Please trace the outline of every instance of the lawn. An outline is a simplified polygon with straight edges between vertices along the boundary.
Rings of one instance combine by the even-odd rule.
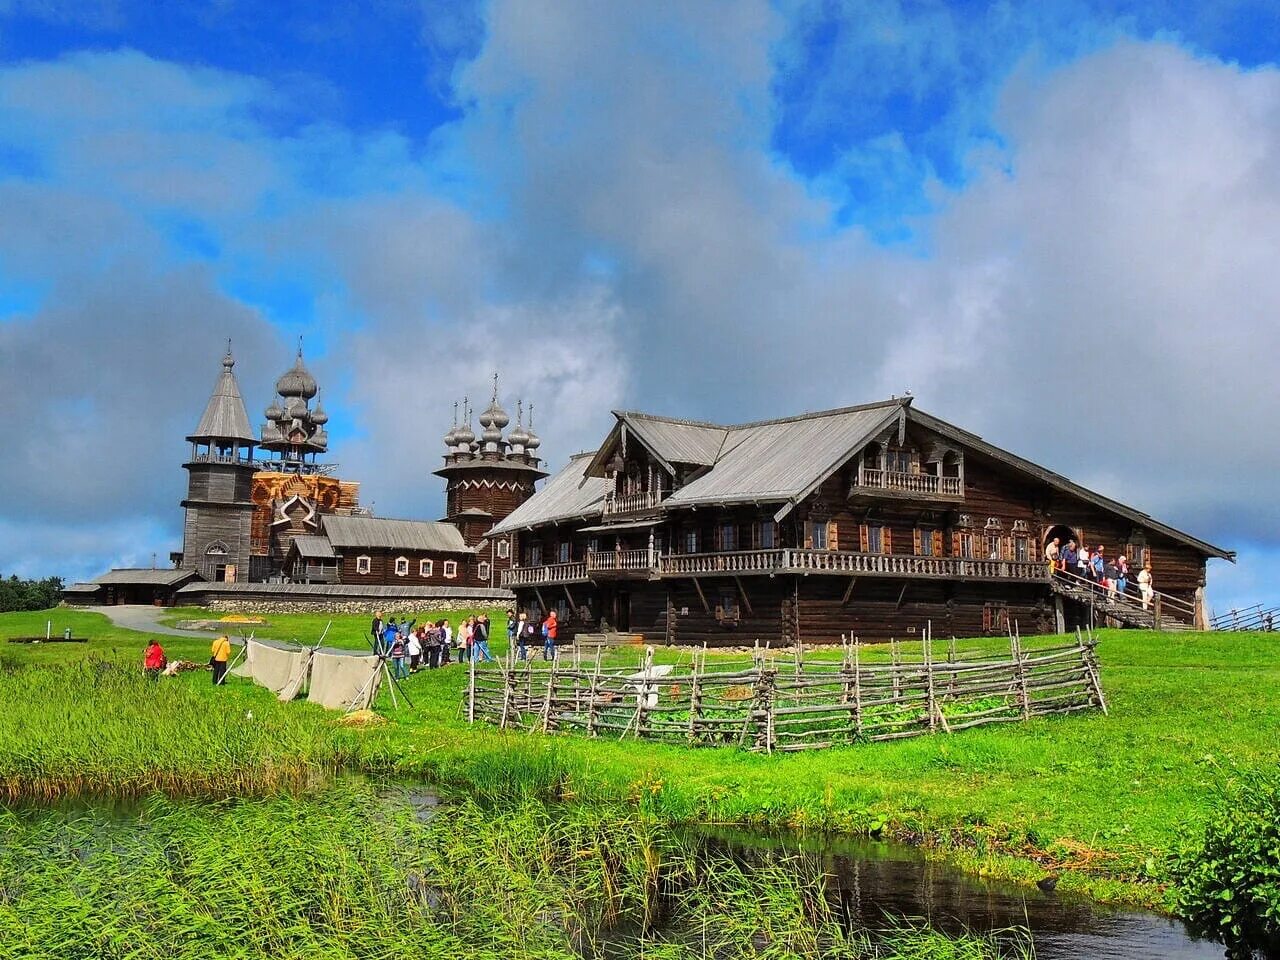
[[[118,714],[128,686],[82,691],[79,673],[40,670],[37,698],[29,694],[21,664],[44,665],[91,656],[138,665],[144,638],[91,614],[59,610],[49,613],[0,615],[0,637],[43,632],[45,618],[95,637],[87,645],[0,646],[5,680],[0,683],[0,781],[42,783],[47,793],[82,782],[87,789],[110,789],[115,765],[128,772],[127,783],[142,789],[150,769],[156,785],[175,793],[189,777],[189,789],[266,790],[292,755],[297,769],[359,768],[422,776],[497,803],[524,793],[580,801],[622,799],[673,822],[704,821],[863,833],[874,830],[932,845],[975,870],[1031,880],[1051,869],[1063,871],[1060,889],[1080,889],[1105,898],[1159,903],[1167,852],[1207,817],[1218,787],[1238,769],[1274,764],[1280,731],[1280,638],[1270,634],[1208,634],[1102,631],[1099,652],[1111,716],[1082,715],[798,755],[760,756],[725,748],[695,750],[649,743],[507,733],[465,725],[461,708],[466,673],[458,667],[416,674],[406,683],[416,707],[377,705],[390,722],[359,730],[342,725],[334,715],[304,703],[284,704],[242,680],[213,691],[204,672],[169,680],[164,702],[143,692],[132,724],[159,724],[165,748],[152,750],[129,735],[129,726],[105,722],[92,738],[82,725]],[[270,616],[258,636],[314,638],[328,616]],[[368,626],[365,617],[336,617],[330,636],[356,647]],[[58,710],[76,718],[70,743],[31,733],[37,722],[56,723]],[[169,654],[204,661],[208,648],[201,640],[164,639]],[[237,775],[209,785],[197,772],[212,761]],[[198,735],[168,722],[174,715],[206,718]],[[494,618],[495,653],[506,645],[501,620]],[[621,662],[635,662],[638,650],[618,652]],[[252,734],[243,733],[245,712],[253,712]],[[659,651],[659,659],[681,658],[681,651]],[[1001,649],[1001,640],[973,641]],[[218,755],[221,738],[233,745]]]

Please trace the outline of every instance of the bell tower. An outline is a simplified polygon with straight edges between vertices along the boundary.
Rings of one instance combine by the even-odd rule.
[[[256,443],[233,370],[235,363],[228,341],[228,350],[222,361],[222,370],[203,414],[194,432],[186,438],[191,444],[191,455],[184,467],[188,472],[188,492],[181,504],[185,510],[183,546],[180,568],[196,571],[207,580],[231,582],[248,580],[251,548],[252,482],[255,469],[252,450]]]

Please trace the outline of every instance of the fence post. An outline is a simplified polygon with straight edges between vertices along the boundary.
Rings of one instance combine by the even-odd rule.
[[[698,655],[695,650],[692,659],[692,672],[690,694],[688,742],[692,744],[696,742],[701,709],[701,692]],[[702,662],[705,666],[706,645],[704,641],[704,647],[702,655]]]
[[[542,712],[542,732],[545,733],[550,729],[550,721],[552,704],[555,690],[556,672],[558,660],[553,657],[549,671],[547,689]]]
[[[1019,688],[1019,701],[1023,720],[1030,719],[1030,704],[1025,665],[1021,647],[1020,638],[1017,634],[1011,631],[1010,635],[1011,649],[1011,655],[1013,662],[1016,680]]]
[[[595,662],[590,687],[586,730],[588,735],[593,737],[596,735],[595,728],[598,710],[600,669],[602,646],[597,646]]]
[[[934,678],[930,645],[930,638],[927,627],[922,639],[922,653],[926,684],[927,720],[930,734],[936,732],[937,721],[936,723],[937,707],[935,697]]]
[[[1154,598],[1153,607],[1153,626],[1155,630],[1159,631],[1161,627],[1162,611],[1161,597],[1157,593]]]
[[[473,725],[475,717],[475,696],[476,692],[475,681],[475,660],[473,656],[469,661],[468,684],[468,723]]]

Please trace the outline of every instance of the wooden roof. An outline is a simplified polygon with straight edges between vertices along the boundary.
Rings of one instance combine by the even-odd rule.
[[[231,440],[247,443],[256,443],[257,439],[250,426],[245,406],[233,371],[234,361],[229,352],[222,361],[223,368],[204,412],[195,430],[187,439],[191,441],[204,440]]]
[[[593,519],[602,514],[604,496],[613,486],[613,480],[585,475],[586,468],[592,463],[594,453],[582,453],[572,457],[564,468],[549,479],[542,488],[494,527],[486,536],[493,536],[571,519]]]
[[[361,517],[330,514],[322,518],[323,533],[336,551],[354,549],[383,549],[434,552],[473,553],[473,549],[467,546],[459,530],[452,524],[443,522]]]
[[[181,584],[198,577],[197,571],[177,569],[127,568],[115,568],[96,578],[92,582],[99,585],[111,585],[172,586]]]

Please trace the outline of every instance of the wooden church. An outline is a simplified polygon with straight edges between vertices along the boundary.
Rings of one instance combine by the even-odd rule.
[[[558,609],[566,634],[612,628],[657,642],[718,645],[839,642],[843,634],[870,640],[909,637],[931,621],[936,635],[1004,634],[1014,623],[1023,634],[1059,631],[1087,622],[1168,628],[1204,626],[1206,561],[1234,555],[993,445],[913,406],[910,397],[788,418],[729,426],[622,411],[598,451],[580,455],[488,532],[514,560],[501,579],[526,610]],[[1071,574],[1051,576],[1043,551],[1054,538],[1125,554],[1132,568],[1128,593],[1108,592]],[[1151,563],[1155,592],[1139,597],[1134,579],[1144,563]]]

